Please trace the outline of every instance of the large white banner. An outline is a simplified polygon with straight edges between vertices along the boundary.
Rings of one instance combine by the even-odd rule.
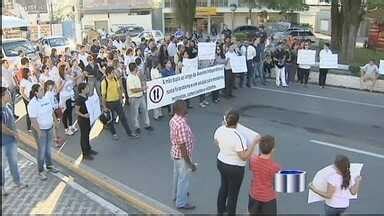
[[[184,74],[196,72],[198,69],[198,58],[196,57],[197,58],[189,59],[184,58],[183,61],[182,73]]]
[[[316,50],[312,50],[300,49],[298,51],[298,57],[297,62],[298,64],[307,65],[315,65],[316,63]]]
[[[243,73],[247,72],[247,69],[246,60],[245,56],[231,56],[230,59],[230,63],[232,70],[233,73]]]
[[[199,60],[210,60],[215,59],[215,57],[216,43],[210,42],[199,42],[198,45],[198,56]]]
[[[319,66],[320,68],[329,69],[334,68],[338,68],[338,55],[336,54],[330,54],[328,55],[324,55],[320,56],[320,62]]]
[[[147,84],[148,89],[147,98],[148,109],[150,110],[162,107],[171,104],[180,99],[186,99],[201,95],[210,92],[221,89],[225,87],[224,70],[224,64],[198,70],[192,73],[180,74],[164,78],[148,81]]]
[[[380,60],[379,71],[379,73],[384,75],[384,60]]]
[[[326,167],[317,172],[314,177],[312,183],[316,189],[326,192],[327,190],[327,178],[331,175],[336,173],[336,169],[335,169],[334,165],[330,165]],[[354,179],[358,176],[361,175],[361,169],[362,171],[363,164],[359,163],[351,163],[350,166],[351,178]],[[311,190],[309,190],[308,199],[308,203],[319,202],[317,201],[322,201],[325,199],[324,198],[315,193]],[[350,199],[357,199],[357,195],[354,195],[350,194]]]
[[[86,104],[87,110],[89,114],[90,120],[91,125],[98,119],[101,114],[100,101],[97,93],[95,89],[93,96],[89,97],[86,102]]]

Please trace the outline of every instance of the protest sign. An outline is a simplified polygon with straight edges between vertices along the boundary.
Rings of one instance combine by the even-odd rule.
[[[243,73],[247,72],[247,68],[245,56],[233,56],[231,57],[230,58],[230,63],[232,70],[233,73]]]
[[[201,60],[210,60],[215,59],[215,55],[216,45],[215,43],[207,42],[199,42],[198,45],[198,59]]]
[[[89,97],[86,102],[87,112],[88,110],[91,125],[98,119],[101,114],[100,101],[97,93],[95,89],[93,96]]]
[[[320,68],[325,69],[338,68],[338,55],[336,54],[329,54],[325,55],[321,55],[320,58],[320,65],[319,63]]]
[[[225,66],[221,65],[211,67],[198,70],[192,73],[180,74],[150,81],[147,82],[148,91],[147,98],[148,109],[150,110],[162,107],[171,104],[180,99],[186,99],[201,95],[210,92],[221,89],[225,87],[224,74],[224,67]]]
[[[336,173],[336,169],[334,165],[330,165],[326,167],[317,172],[314,177],[312,183],[316,189],[326,192],[327,190],[327,178],[331,175]],[[362,171],[363,164],[359,163],[351,163],[350,166],[351,178],[354,179],[361,174],[361,169]],[[325,200],[324,198],[315,193],[311,190],[309,190],[308,199],[308,203],[311,203]],[[354,195],[350,194],[350,199],[357,199],[357,195]]]
[[[301,49],[299,50],[298,51],[298,56],[297,63],[303,65],[315,65],[316,63],[316,50],[309,50]]]
[[[383,74],[384,76],[384,60],[380,60],[379,70],[379,74]]]
[[[183,61],[182,74],[188,74],[192,73],[197,72],[198,68],[198,58],[196,57],[197,58],[190,59],[184,58]]]
[[[258,133],[251,129],[239,123],[238,122],[236,129],[245,139],[246,144],[249,148],[251,146],[254,141],[260,137],[259,133]],[[255,149],[255,150],[254,154],[257,155],[259,154],[259,148],[258,145]]]

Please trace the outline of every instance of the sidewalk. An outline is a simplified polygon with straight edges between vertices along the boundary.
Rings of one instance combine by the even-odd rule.
[[[9,196],[2,196],[2,215],[12,214],[16,214],[20,215],[25,214],[95,214],[99,215],[110,214],[124,214],[124,212],[115,206],[104,200],[97,195],[87,190],[71,180],[72,179],[59,173],[55,174],[47,173],[48,179],[45,181],[40,181],[37,172],[37,165],[30,155],[24,153],[19,151],[18,156],[18,161],[21,178],[23,183],[28,184],[27,188],[17,191],[10,175],[7,161],[4,163],[5,169],[5,188]]]

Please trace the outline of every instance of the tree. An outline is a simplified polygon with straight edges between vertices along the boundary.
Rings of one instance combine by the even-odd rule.
[[[285,13],[288,12],[299,11],[308,10],[309,6],[305,4],[305,1],[303,0],[256,0],[256,4],[259,8],[266,7],[269,9],[278,10]]]
[[[181,26],[183,30],[191,33],[193,31],[193,27],[196,10],[196,0],[175,0],[177,1],[173,1],[173,8],[176,20],[177,23]]]

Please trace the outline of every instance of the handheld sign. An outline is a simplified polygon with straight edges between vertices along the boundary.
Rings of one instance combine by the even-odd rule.
[[[93,96],[89,97],[86,101],[85,103],[86,103],[87,110],[89,114],[90,123],[91,125],[98,119],[101,114],[100,101],[96,91],[95,89],[94,92]]]
[[[215,59],[215,55],[216,45],[215,43],[207,42],[199,42],[198,45],[198,59],[201,60],[210,60]]]
[[[182,74],[189,74],[194,73],[198,71],[198,58],[188,59],[184,58],[182,63],[183,65],[182,70]]]
[[[316,50],[309,50],[301,49],[299,50],[298,51],[298,56],[297,63],[303,65],[315,65],[316,63]]]
[[[336,54],[326,54],[328,55],[324,55],[320,56],[320,68],[326,69],[337,68],[338,68],[338,55]]]
[[[380,60],[379,70],[379,74],[383,74],[384,76],[384,60]]]
[[[234,56],[230,57],[230,64],[232,68],[232,72],[235,73],[243,73],[247,72],[247,68],[245,56]]]

